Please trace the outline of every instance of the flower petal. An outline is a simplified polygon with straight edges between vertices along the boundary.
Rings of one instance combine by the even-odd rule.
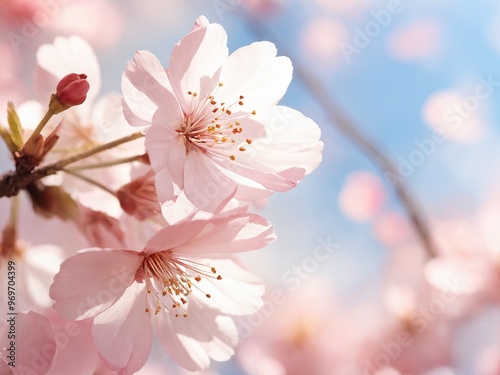
[[[186,148],[184,144],[183,139],[177,132],[167,126],[154,125],[147,130],[145,142],[147,151],[150,158],[152,168],[156,171],[158,171],[166,167],[175,184],[182,188],[184,179],[184,165],[186,157]],[[154,123],[163,117],[163,111],[158,111],[155,115]]]
[[[259,215],[247,213],[244,213],[220,219],[214,219],[207,221],[202,231],[195,235],[190,241],[173,248],[174,252],[180,255],[187,254],[197,256],[211,254],[223,254],[248,251],[259,249],[273,241],[275,237],[273,229],[270,223]]]
[[[245,97],[241,99],[244,104],[238,108],[251,112],[267,106],[274,105],[283,97],[292,79],[292,65],[290,59],[286,57],[276,57],[277,51],[275,45],[270,42],[257,42],[248,46],[242,47],[231,54],[222,66],[219,79],[224,85],[218,90],[216,95],[217,101],[229,103],[238,102],[240,95]]]
[[[217,24],[208,24],[195,29],[185,36],[180,41],[174,48],[171,55],[167,72],[175,94],[185,113],[191,113],[192,108],[196,108],[199,103],[204,97],[216,82],[212,82],[212,78],[228,55],[227,42],[227,35],[223,28]],[[189,91],[198,95],[196,96],[188,95]]]
[[[197,150],[192,150],[188,155],[185,164],[184,177],[185,175],[184,191],[187,198],[196,206],[205,211],[215,212],[220,205],[234,194],[237,186],[235,182],[226,176],[215,164],[215,163]]]
[[[145,251],[150,254],[159,251],[171,249],[187,243],[201,231],[206,224],[204,221],[187,221],[185,222],[181,222],[177,224],[165,227],[154,235],[147,243],[145,247]]]
[[[211,297],[205,300],[205,303],[214,308],[218,309],[225,314],[239,316],[252,314],[258,311],[263,305],[262,297],[265,291],[265,288],[261,280],[238,265],[232,259],[214,259],[204,260],[200,263],[208,263],[217,269],[218,273],[222,276],[221,280],[203,277],[199,284],[199,288],[204,294],[208,293]]]
[[[121,375],[133,374],[144,366],[151,351],[152,343],[152,327],[149,314],[145,312],[146,293],[145,284],[133,283],[123,294],[120,299],[107,310],[95,317],[92,332],[95,344],[101,356],[105,360],[109,367],[116,371]]]
[[[62,249],[56,246],[48,245],[41,245],[29,249],[25,256],[26,272],[26,285],[28,294],[32,297],[34,301],[38,306],[49,307],[52,302],[47,292],[54,276],[57,272],[60,265],[63,259]]]
[[[136,272],[142,261],[142,257],[135,253],[118,250],[90,249],[89,251],[80,253],[62,263],[60,271],[55,277],[49,292],[51,298],[55,300],[54,308],[61,316],[71,320],[80,320],[92,317],[106,310],[115,303],[132,283]]]
[[[238,340],[236,327],[231,318],[219,315],[218,311],[203,306],[202,301],[194,301],[194,303],[189,303],[187,311],[188,315],[186,318],[181,317],[175,318],[172,313],[163,311],[153,318],[154,323],[158,334],[158,338],[163,348],[174,362],[190,371],[196,371],[208,368],[210,364],[210,358],[221,361],[229,359],[234,353],[233,349]]]
[[[125,113],[128,121],[131,125],[138,126],[150,125],[152,121],[155,111],[161,106],[170,117],[170,122],[174,122],[182,119],[182,113],[176,98],[172,93],[172,89],[165,71],[159,60],[151,53],[147,51],[137,51],[133,59],[127,65],[122,77],[122,91],[127,110]],[[128,109],[134,116],[128,116]]]
[[[30,311],[26,313],[18,313],[14,320],[15,324],[16,341],[15,348],[15,367],[11,370],[14,372],[1,372],[1,374],[32,374],[35,369],[37,374],[43,375],[49,372],[56,350],[56,343],[49,319],[43,315]],[[9,348],[12,340],[9,336],[9,329],[7,329],[1,338],[0,343],[0,363],[5,358],[10,355]]]
[[[155,185],[156,193],[160,202],[165,202],[170,201],[175,199],[175,191],[176,191],[172,177],[167,169],[168,168],[163,168],[155,173]]]

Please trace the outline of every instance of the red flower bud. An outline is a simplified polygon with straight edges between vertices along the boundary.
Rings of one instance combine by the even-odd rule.
[[[85,100],[88,92],[90,88],[89,82],[85,79],[88,77],[84,74],[71,73],[62,78],[58,84],[56,89],[56,93],[57,97],[62,104],[67,107],[78,105],[82,104]]]

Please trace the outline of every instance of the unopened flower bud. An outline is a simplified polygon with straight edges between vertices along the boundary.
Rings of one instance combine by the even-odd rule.
[[[50,107],[52,112],[56,114],[65,110],[70,107],[82,104],[85,100],[90,87],[86,74],[81,74],[71,73],[62,78],[58,84],[56,90],[56,94],[51,99]]]

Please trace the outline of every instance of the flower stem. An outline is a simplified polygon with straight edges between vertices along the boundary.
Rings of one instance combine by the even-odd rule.
[[[393,175],[399,176],[398,170],[389,157],[368,137],[362,133],[357,124],[348,116],[328,93],[323,83],[313,74],[300,64],[299,60],[294,60],[294,71],[322,107],[333,125],[348,138],[376,164],[379,169],[387,176]],[[406,211],[412,225],[423,247],[430,257],[434,257],[437,255],[431,233],[417,204],[404,182],[400,181],[393,185],[396,195]],[[270,32],[262,23],[254,20],[248,20],[248,23],[255,34],[267,40],[270,40],[269,36]],[[286,54],[285,49],[281,46],[277,49]]]
[[[111,189],[93,179],[90,178],[73,170],[74,169],[62,169],[62,171],[71,175],[86,182],[99,188],[107,192],[115,197],[116,197],[116,192]]]
[[[91,164],[83,165],[74,167],[70,170],[75,171],[92,169],[103,168],[118,165],[141,160],[144,156],[145,155],[137,155],[135,156],[129,157],[106,162]]]
[[[20,196],[16,196],[11,199],[11,207],[9,225],[15,228],[17,227],[17,223],[19,219],[20,203]]]
[[[10,197],[16,195],[29,184],[44,177],[55,174],[60,171],[68,165],[96,154],[142,137],[145,135],[141,132],[137,132],[108,143],[98,146],[80,154],[77,154],[49,165],[36,169],[27,174],[20,174],[15,171],[12,171],[4,174],[0,180],[0,197]]]
[[[59,171],[68,165],[96,154],[118,146],[124,143],[126,143],[142,137],[145,135],[141,132],[137,132],[121,138],[116,140],[93,148],[87,151],[80,154],[77,154],[66,159],[61,160],[44,168],[47,168],[52,166],[58,168]]]
[[[41,132],[48,122],[53,115],[53,112],[49,110],[48,109],[46,113],[38,125],[25,143],[29,143],[34,141],[34,140]]]

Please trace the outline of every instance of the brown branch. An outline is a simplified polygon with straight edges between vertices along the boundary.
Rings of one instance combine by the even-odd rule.
[[[129,142],[144,136],[140,131],[108,143],[98,146],[80,154],[77,154],[44,167],[38,168],[30,172],[24,173],[19,173],[19,171],[13,171],[5,173],[0,180],[0,197],[11,197],[17,195],[20,191],[24,189],[31,183],[47,176],[55,174],[68,165],[93,155],[115,147],[127,142]]]

